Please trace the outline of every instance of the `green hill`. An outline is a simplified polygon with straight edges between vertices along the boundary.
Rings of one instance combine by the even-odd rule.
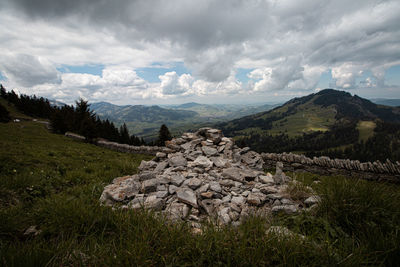
[[[299,98],[295,98],[272,110],[248,116],[216,125],[223,130],[225,135],[234,137],[241,145],[248,146],[260,152],[289,152],[304,153],[309,156],[322,155],[328,155],[332,157],[350,158],[367,161],[373,159],[385,160],[389,158],[393,160],[400,160],[399,146],[400,142],[400,108],[380,105],[375,104],[368,100],[346,92],[330,89],[326,89],[317,93]]]
[[[378,119],[391,122],[400,122],[400,108],[383,106],[375,104],[368,100],[357,96],[353,96],[346,92],[330,89],[326,89],[317,93],[299,98],[295,98],[272,110],[248,116],[217,125],[222,128],[225,134],[229,136],[245,136],[251,133],[264,133],[273,135],[285,133],[292,137],[308,133],[319,131],[327,131],[335,124],[347,121],[372,121]]]
[[[193,102],[179,105],[159,106],[128,105],[120,106],[105,102],[101,102],[91,104],[91,108],[103,119],[108,119],[119,125],[126,123],[130,133],[143,137],[148,140],[155,138],[159,129],[162,124],[166,124],[173,132],[177,133],[191,129],[196,129],[206,125],[241,117],[247,115],[271,109],[273,106],[268,104],[258,105],[231,105],[201,104]]]
[[[150,156],[119,153],[50,133],[41,123],[26,120],[18,123],[0,123],[0,263],[5,266],[143,266],[177,265],[206,266],[210,265],[261,266],[314,266],[347,265],[356,266],[371,265],[394,266],[399,262],[399,248],[400,192],[398,186],[338,177],[324,177],[308,174],[295,175],[289,174],[306,185],[311,186],[323,198],[318,208],[309,210],[299,215],[283,215],[264,218],[251,216],[239,226],[229,226],[214,227],[206,223],[202,227],[202,234],[192,234],[190,226],[183,223],[171,224],[147,211],[116,210],[100,205],[98,200],[105,185],[109,184],[115,177],[134,174],[141,160]],[[275,235],[267,233],[271,226],[285,226],[295,235]],[[300,194],[302,186],[292,183],[291,192]],[[312,183],[316,179],[319,183]]]

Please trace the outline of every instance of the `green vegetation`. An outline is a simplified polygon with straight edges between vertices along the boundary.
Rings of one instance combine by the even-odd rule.
[[[372,121],[359,121],[357,125],[357,129],[359,132],[359,141],[363,141],[364,142],[366,141],[374,135],[374,130],[376,126],[376,123]]]
[[[0,123],[0,263],[5,266],[71,266],[184,265],[241,265],[320,266],[343,265],[348,266],[375,265],[396,266],[400,259],[400,190],[398,186],[336,177],[320,177],[309,174],[291,175],[307,186],[311,185],[322,198],[319,208],[293,216],[281,215],[266,218],[252,217],[238,227],[229,226],[220,228],[205,223],[202,234],[193,234],[187,224],[171,224],[151,212],[118,210],[100,206],[98,200],[103,189],[115,177],[137,173],[137,165],[148,156],[117,153],[88,144],[67,139],[63,136],[49,133],[44,126],[35,122],[26,121],[19,123]],[[283,237],[266,231],[272,225],[287,226],[296,235]],[[296,184],[289,192],[297,195],[308,188]],[[24,235],[25,230],[34,224],[41,233]]]
[[[163,124],[170,126],[174,134],[178,134],[191,129],[196,129],[220,122],[253,114],[271,109],[274,105],[256,105],[252,106],[240,105],[225,105],[189,103],[178,105],[172,105],[160,107],[156,106],[133,105],[119,106],[104,102],[94,103],[90,106],[101,118],[110,120],[118,126],[125,123],[132,134],[138,135],[144,138],[148,141],[154,141],[157,137],[159,127]]]
[[[247,146],[258,152],[273,152],[277,153],[288,152],[302,153],[309,157],[320,156],[328,156],[332,158],[346,158],[363,161],[373,161],[377,160],[384,161],[388,158],[392,161],[400,160],[400,108],[377,105],[368,100],[344,92],[331,89],[325,89],[315,94],[293,99],[283,105],[272,110],[234,120],[217,125],[226,135],[234,138],[240,146]]]

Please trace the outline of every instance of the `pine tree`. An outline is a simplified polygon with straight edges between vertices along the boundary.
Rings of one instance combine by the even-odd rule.
[[[2,98],[6,99],[7,93],[5,89],[1,83],[0,86],[0,94]]]
[[[130,143],[130,139],[129,132],[125,123],[120,127],[119,134],[119,142],[124,144],[128,144]]]
[[[169,130],[165,124],[163,124],[160,128],[159,132],[159,136],[157,141],[157,145],[159,146],[163,146],[165,145],[165,141],[171,140],[172,138],[171,134],[170,134]]]
[[[0,104],[0,122],[2,122],[6,123],[10,121],[11,119],[10,115],[9,117],[9,113],[8,111],[4,106]]]

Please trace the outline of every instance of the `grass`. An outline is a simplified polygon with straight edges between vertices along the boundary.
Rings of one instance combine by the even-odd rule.
[[[343,265],[347,266],[376,265],[396,266],[400,258],[400,191],[398,186],[362,181],[340,177],[321,177],[309,174],[290,174],[306,186],[311,186],[322,198],[319,208],[293,216],[279,215],[267,218],[251,217],[238,227],[228,226],[219,228],[211,225],[203,224],[203,234],[193,234],[187,224],[170,224],[163,218],[147,211],[122,211],[100,206],[98,200],[104,186],[116,177],[136,173],[138,164],[147,156],[120,153],[67,139],[63,136],[48,133],[43,125],[28,122],[0,124],[0,264],[4,266],[85,266],[168,265],[172,266],[227,265],[252,266],[257,265],[298,266],[324,266]],[[294,237],[283,239],[267,231],[271,225],[285,226],[295,233],[306,236],[304,240]],[[24,235],[25,230],[34,224],[41,232],[37,235]],[[312,183],[317,180],[321,183]]]
[[[268,131],[270,134],[275,135],[281,133],[285,133],[289,135],[289,137],[294,137],[307,133],[315,131],[328,131],[330,126],[334,124],[335,120],[335,110],[328,107],[324,108],[314,105],[308,103],[302,105],[298,107],[298,111],[296,114],[288,116],[284,119],[274,122],[273,129]]]
[[[372,121],[359,121],[356,127],[359,132],[359,141],[366,141],[371,137],[374,135],[374,130],[376,126],[376,123]]]

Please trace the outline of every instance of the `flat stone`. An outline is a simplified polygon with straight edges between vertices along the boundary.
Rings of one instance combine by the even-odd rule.
[[[201,193],[206,192],[209,188],[210,185],[208,183],[203,185],[195,191],[197,191],[197,192]]]
[[[169,194],[172,195],[176,193],[176,191],[180,188],[174,185],[170,185],[168,189]]]
[[[217,148],[216,150],[215,148],[208,146],[203,146],[202,149],[203,153],[207,156],[212,156],[218,154]]]
[[[154,170],[155,173],[158,173],[163,171],[168,165],[168,161],[163,161],[159,163],[158,163],[157,167]]]
[[[149,170],[150,170],[156,167],[157,166],[157,162],[153,161],[146,161],[142,160],[138,168],[140,171]]]
[[[142,181],[153,179],[156,177],[156,173],[155,172],[145,171],[147,172],[143,172],[138,175],[139,176],[139,180]]]
[[[183,167],[187,165],[187,160],[181,155],[177,155],[179,156],[174,156],[169,159],[168,161],[170,166],[174,167],[178,167],[183,166]]]
[[[219,183],[215,181],[211,181],[209,184],[210,184],[210,190],[214,191],[219,193],[222,192],[222,189]]]
[[[304,204],[308,205],[306,206],[311,206],[315,204],[317,204],[321,201],[320,197],[316,196],[311,196],[307,198],[304,202]]]
[[[152,195],[147,197],[144,203],[144,207],[149,209],[158,210],[158,211],[163,209],[165,205],[165,201],[163,199],[159,198],[158,199],[156,195]]]
[[[166,156],[166,153],[162,152],[157,152],[156,155],[157,158],[166,158],[167,154]]]
[[[200,194],[202,198],[211,199],[213,197],[214,193],[210,191],[206,191],[208,192],[204,192]]]
[[[195,166],[199,166],[203,168],[211,168],[213,166],[213,162],[208,159],[207,157],[203,156],[198,156],[195,161],[194,160],[192,164]]]
[[[186,150],[190,150],[194,145],[190,142],[188,142],[181,145],[181,146],[186,152]]]
[[[157,187],[156,191],[158,192],[159,191],[167,191],[167,185],[163,184],[159,184]]]
[[[283,196],[279,194],[275,194],[277,193],[273,194],[269,194],[265,196],[268,196],[266,197],[273,200],[277,199],[279,200],[283,198]]]
[[[250,193],[247,197],[247,203],[249,203],[251,205],[258,206],[262,203],[261,200],[256,194]]]
[[[269,195],[267,194],[273,194],[278,192],[278,188],[277,190],[274,186],[264,186],[266,187],[261,187],[260,190],[262,193]]]
[[[212,157],[210,158],[212,162],[213,162],[215,166],[219,168],[223,168],[227,166],[228,160],[223,158],[224,157]]]
[[[197,208],[198,207],[196,194],[190,189],[188,188],[184,188],[182,189],[181,189],[176,192],[178,200],[182,202],[190,205]]]
[[[114,183],[109,185],[105,187],[102,194],[100,198],[100,202],[107,205],[110,204],[115,201],[119,202],[132,198],[137,194],[138,194],[140,189],[141,189],[141,184],[137,181],[133,179],[126,175],[126,180],[121,180],[125,177],[120,177],[120,179],[115,185]]]
[[[172,203],[168,205],[166,210],[165,212],[169,218],[174,220],[178,220],[186,218],[189,214],[190,209],[189,208],[186,204],[178,202],[172,202]]]
[[[259,181],[265,184],[273,184],[274,182],[273,176],[269,173],[266,174],[268,175],[260,175],[259,177]]]
[[[184,176],[178,173],[177,173],[170,175],[170,180],[171,184],[172,184],[179,187],[185,180]]]
[[[222,201],[222,203],[227,203],[231,201],[231,195],[227,195],[221,199]]]
[[[246,201],[246,199],[242,196],[234,196],[233,198],[232,196],[231,203],[241,206],[239,205],[243,205]]]
[[[168,191],[164,190],[166,191],[157,191],[156,194],[157,198],[164,198],[168,196],[169,195]]]
[[[242,170],[238,168],[234,167],[229,167],[231,168],[224,169],[222,173],[222,176],[226,178],[232,179],[232,180],[241,182],[244,181],[244,176],[242,174]]]
[[[208,215],[212,215],[213,214],[215,209],[213,200],[209,199],[205,199],[201,201],[199,201],[200,206],[205,210]]]
[[[158,183],[157,179],[149,179],[151,180],[147,180],[142,183],[142,192],[144,193],[148,193],[155,192],[157,188]]]
[[[194,189],[192,190],[196,190],[199,187],[201,186],[202,182],[200,179],[196,178],[192,178],[188,180],[187,179],[188,183],[187,184],[189,188]]]
[[[295,205],[279,205],[277,206],[273,206],[271,210],[273,213],[284,212],[287,214],[292,214],[297,213],[298,210],[297,209]]]

